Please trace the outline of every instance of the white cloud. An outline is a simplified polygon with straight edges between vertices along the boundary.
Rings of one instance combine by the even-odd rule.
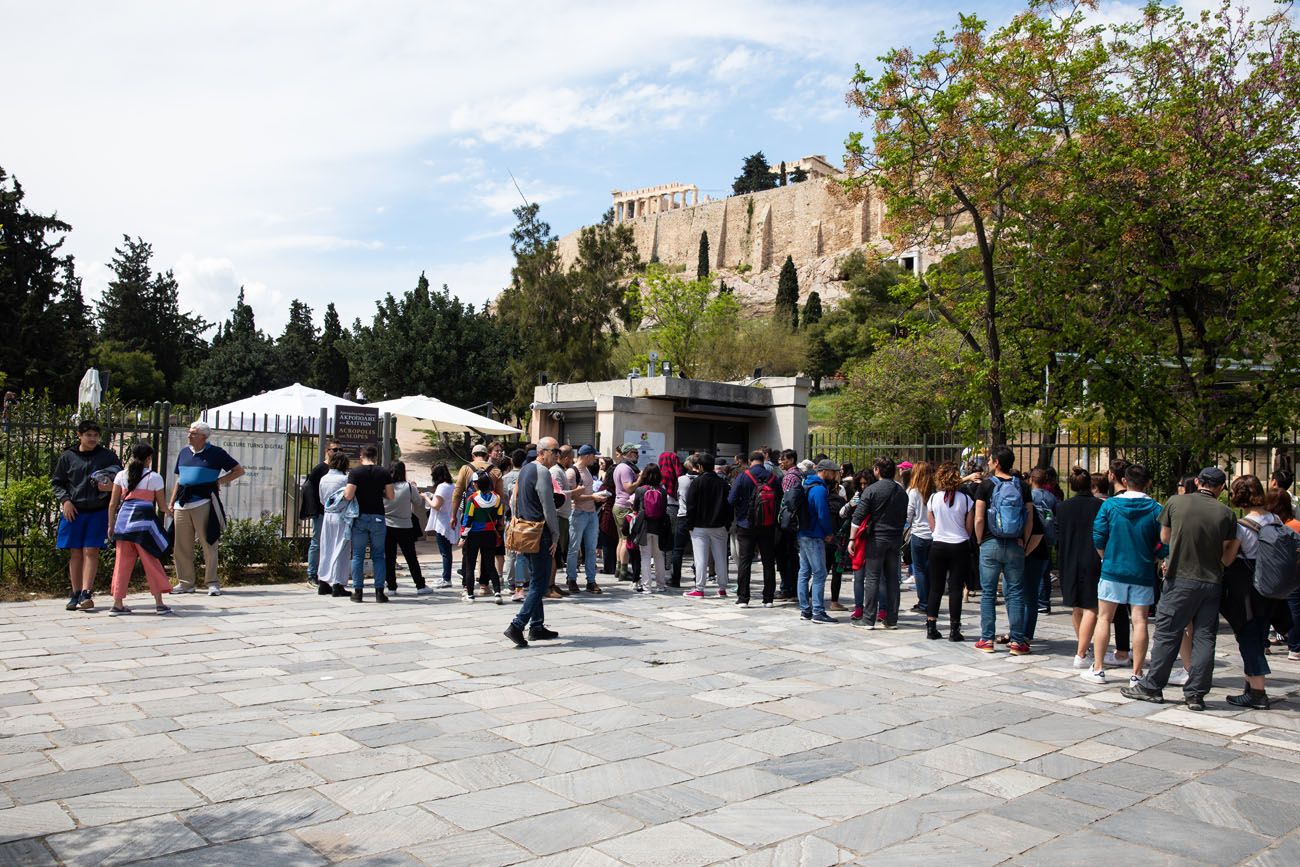
[[[296,250],[321,253],[345,250],[382,250],[385,245],[382,241],[346,238],[330,235],[296,234],[243,239],[232,242],[232,246],[237,250],[271,252]]]
[[[569,190],[543,181],[526,178],[518,178],[518,189],[510,177],[500,180],[489,180],[481,182],[477,187],[472,202],[478,207],[495,216],[506,215],[527,202],[542,204],[555,201],[569,194]]]
[[[714,77],[723,80],[736,80],[746,76],[763,62],[764,58],[746,45],[737,45],[715,63],[712,72]]]

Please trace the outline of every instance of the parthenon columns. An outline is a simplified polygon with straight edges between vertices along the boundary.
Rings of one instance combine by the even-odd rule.
[[[700,203],[698,186],[675,183],[629,191],[620,191],[616,190],[612,192],[616,222],[624,222],[634,219],[668,211],[694,206]]]

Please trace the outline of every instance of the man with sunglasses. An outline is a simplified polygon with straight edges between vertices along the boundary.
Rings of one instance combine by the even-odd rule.
[[[319,595],[330,595],[333,590],[328,582],[323,583],[319,582],[318,574],[320,554],[320,536],[324,509],[319,497],[319,482],[329,472],[328,460],[339,451],[339,443],[331,437],[327,443],[325,458],[309,472],[301,487],[299,516],[300,520],[310,520],[312,524],[312,534],[307,556],[307,576],[309,582],[316,585]]]
[[[516,554],[524,560],[529,582],[526,598],[504,634],[518,647],[527,647],[530,641],[556,639],[557,634],[544,626],[543,600],[550,588],[549,578],[559,536],[559,520],[556,508],[556,496],[550,469],[558,463],[559,444],[553,437],[544,437],[538,443],[536,460],[527,462],[520,471],[514,495],[513,514],[515,520],[544,523],[537,552]],[[525,624],[529,627],[526,639],[524,632]]]

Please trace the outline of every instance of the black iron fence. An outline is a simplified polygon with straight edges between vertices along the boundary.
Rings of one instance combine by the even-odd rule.
[[[1143,463],[1151,470],[1157,492],[1171,494],[1182,476],[1194,473],[1207,463],[1216,463],[1231,477],[1251,473],[1265,480],[1279,467],[1293,472],[1300,447],[1300,433],[1263,435],[1247,441],[1223,444],[1212,455],[1198,454],[1187,446],[1166,442],[1144,432],[1095,427],[1052,431],[1021,431],[1009,437],[1008,446],[1014,451],[1017,468],[1053,467],[1064,477],[1077,465],[1093,472],[1104,472],[1114,457]],[[807,443],[807,457],[823,454],[840,463],[851,463],[855,469],[868,468],[877,457],[886,456],[901,460],[939,462],[951,460],[962,464],[977,458],[983,443],[989,442],[986,434],[971,439],[951,432],[927,435],[837,431],[832,429],[810,432]]]

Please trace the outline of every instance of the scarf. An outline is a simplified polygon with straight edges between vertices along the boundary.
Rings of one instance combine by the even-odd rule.
[[[663,485],[669,497],[676,499],[678,493],[678,479],[684,472],[681,461],[676,452],[666,451],[660,455],[658,461],[663,477]]]

